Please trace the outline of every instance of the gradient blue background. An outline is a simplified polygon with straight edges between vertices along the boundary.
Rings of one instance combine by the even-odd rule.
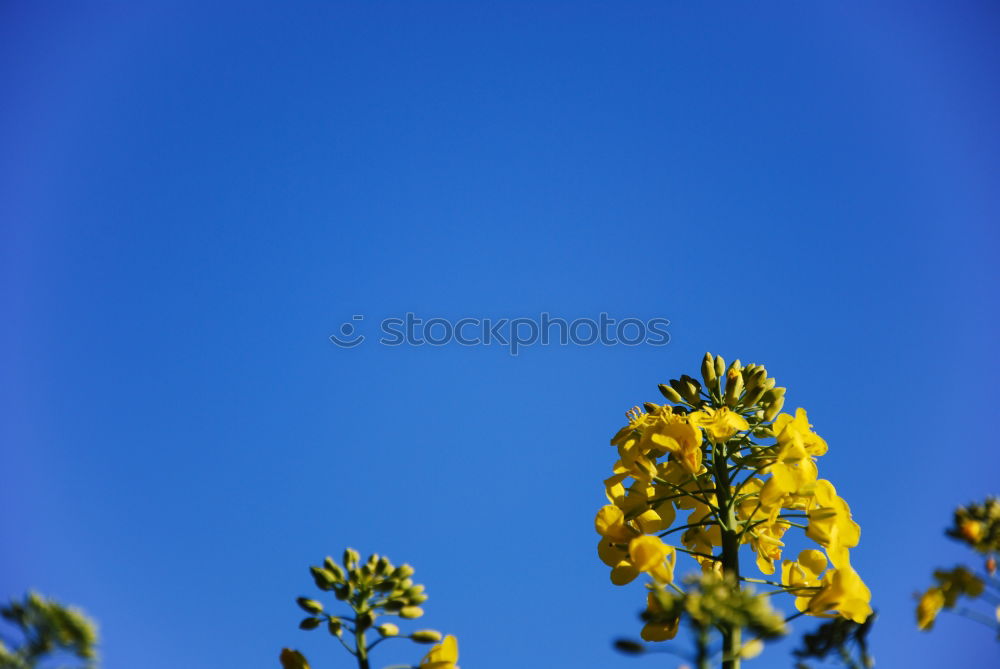
[[[596,554],[592,520],[615,454],[607,444],[630,405],[659,398],[655,384],[696,368],[704,350],[766,364],[831,445],[819,467],[850,503],[864,534],[851,559],[872,588],[881,615],[872,640],[880,667],[987,666],[999,658],[989,630],[949,615],[930,636],[914,629],[912,593],[928,585],[931,568],[967,557],[941,534],[953,507],[998,491],[997,221],[1000,216],[1000,13],[993,2],[801,3],[359,3],[223,4],[5,2],[0,9],[0,223],[2,227],[2,459],[0,463],[0,597],[35,588],[82,605],[101,622],[106,668],[275,667],[281,646],[300,647],[318,667],[351,667],[350,659],[324,632],[299,632],[294,597],[314,591],[306,567],[350,545],[412,563],[431,596],[422,624],[458,634],[465,668],[674,666],[665,656],[627,659],[609,649],[612,637],[637,634],[642,587],[614,588]],[[366,314],[364,328],[407,311],[432,316],[669,317],[668,347],[534,347],[515,358],[501,348],[335,348],[326,338],[354,314]],[[376,663],[416,662],[423,649],[401,642]],[[787,643],[749,666],[790,667]]]

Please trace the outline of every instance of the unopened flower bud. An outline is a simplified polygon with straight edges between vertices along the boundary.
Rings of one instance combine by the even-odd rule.
[[[334,561],[331,556],[327,556],[324,561],[324,568],[332,574],[333,574],[337,581],[342,581],[344,578],[344,572],[341,566]]]
[[[665,384],[659,384],[658,388],[663,395],[669,400],[674,403],[678,403],[682,402],[682,398],[678,392],[671,387]]]
[[[322,590],[330,590],[337,584],[337,580],[334,574],[321,567],[311,566],[310,571],[318,588]]]
[[[707,352],[703,359],[701,367],[701,372],[707,388],[717,392],[719,387],[718,380],[718,376],[715,371],[714,359],[711,354]]]
[[[417,606],[404,606],[399,612],[400,617],[407,619],[415,619],[421,617],[424,613],[423,609]]]
[[[633,655],[637,655],[645,653],[646,649],[644,645],[638,642],[626,639],[619,639],[614,642],[615,649],[625,654]]]
[[[306,612],[312,614],[320,614],[323,610],[323,605],[318,601],[303,597],[299,597],[296,601],[300,607]]]
[[[328,630],[331,635],[335,636],[340,637],[342,633],[342,623],[339,618],[333,617],[328,622]]]
[[[742,376],[737,372],[731,371],[727,373],[727,382],[725,396],[725,402],[727,406],[731,408],[736,406],[742,392],[744,385]]]
[[[782,394],[764,410],[764,421],[772,421],[781,409],[781,407],[785,406],[784,388],[776,388],[773,390],[781,390]]]
[[[720,355],[716,355],[714,361],[715,371],[716,377],[722,377],[725,373],[726,366],[724,358]]]
[[[427,629],[414,631],[409,638],[418,643],[436,643],[442,639],[441,633],[435,630]]]
[[[349,569],[354,568],[360,558],[360,554],[355,550],[351,548],[346,548],[343,555],[343,565]]]
[[[378,625],[375,629],[380,635],[384,637],[391,637],[399,635],[399,628],[395,624],[389,623],[385,623]]]
[[[701,384],[695,379],[687,375],[682,375],[680,381],[682,385],[681,394],[690,404],[696,405],[701,402],[700,392],[701,390]]]
[[[757,385],[754,389],[747,388],[743,398],[743,403],[744,407],[751,407],[758,402],[766,391],[766,389],[761,385]]]

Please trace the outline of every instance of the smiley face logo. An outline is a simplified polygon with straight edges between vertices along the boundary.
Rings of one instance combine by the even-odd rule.
[[[356,334],[355,325],[351,322],[344,322],[339,329],[340,336],[332,333],[329,337],[332,343],[342,348],[352,348],[362,343],[365,339],[364,335]],[[364,315],[352,315],[352,321],[364,321]]]

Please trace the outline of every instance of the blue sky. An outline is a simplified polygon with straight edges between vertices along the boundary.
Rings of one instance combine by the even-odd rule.
[[[988,2],[791,3],[364,3],[228,4],[6,2],[0,10],[0,264],[3,314],[0,398],[0,597],[34,588],[83,606],[101,621],[105,667],[267,667],[286,644],[303,649],[318,668],[352,666],[332,639],[298,630],[294,597],[313,591],[306,567],[349,545],[413,564],[431,596],[423,623],[459,636],[463,667],[673,667],[664,657],[624,658],[610,650],[611,638],[637,633],[642,587],[614,588],[596,554],[592,522],[615,454],[607,443],[631,405],[658,398],[656,384],[695,370],[705,350],[766,364],[831,445],[819,468],[851,505],[863,537],[851,560],[871,587],[881,616],[872,640],[880,667],[980,666],[999,656],[989,631],[950,616],[929,636],[914,629],[911,594],[928,585],[931,569],[966,557],[941,534],[955,506],[999,491],[993,396],[1000,370],[997,311],[1000,13]],[[380,319],[407,313],[443,318],[536,316],[668,318],[668,346],[529,347],[516,357],[500,347],[334,347],[327,337],[358,313],[369,337]],[[786,643],[748,666],[790,667]],[[420,649],[401,645],[381,661],[416,661]]]

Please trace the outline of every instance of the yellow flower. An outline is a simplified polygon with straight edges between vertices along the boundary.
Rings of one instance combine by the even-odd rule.
[[[658,536],[644,535],[632,539],[629,544],[629,553],[631,564],[639,571],[649,573],[655,580],[665,583],[673,582],[673,572],[676,559],[676,551],[673,547],[665,544]]]
[[[781,508],[776,506],[769,513],[768,520],[753,529],[750,534],[751,547],[757,554],[756,564],[763,574],[770,575],[774,573],[774,560],[780,559],[784,545],[781,539],[789,527],[787,523],[778,519]]]
[[[610,567],[614,567],[627,557],[627,552],[614,542],[602,536],[598,544],[598,556],[604,564]]]
[[[806,450],[801,440],[788,440],[779,444],[776,460],[765,471],[772,474],[772,478],[767,482],[775,491],[776,495],[794,493],[817,480],[817,468],[812,458]]]
[[[678,630],[680,618],[676,617],[669,621],[665,622],[656,622],[652,621],[645,624],[640,633],[641,638],[648,642],[657,642],[666,641],[674,638]],[[652,592],[647,594],[647,612],[652,616],[658,619],[662,618],[665,612],[662,606]]]
[[[920,597],[916,611],[918,628],[922,630],[928,630],[932,628],[938,613],[940,612],[945,603],[945,596],[939,587],[931,587]]]
[[[749,429],[749,424],[741,415],[726,408],[708,408],[690,415],[689,422],[704,429],[710,442],[717,444],[727,442],[735,433]]]
[[[456,663],[458,659],[458,650],[457,641],[455,637],[451,635],[446,635],[440,644],[433,645],[420,664],[418,669],[458,669]]]
[[[809,521],[805,535],[825,547],[833,565],[839,568],[848,565],[848,549],[858,545],[860,538],[860,527],[852,519],[849,507],[845,501],[837,495],[834,486],[827,480],[817,480],[814,490],[816,506],[807,511]]]
[[[801,551],[796,561],[787,561],[782,562],[781,583],[792,588],[788,591],[796,596],[795,606],[801,611],[808,609],[809,601],[821,584],[820,576],[827,566],[827,559],[821,551],[809,549]]]
[[[606,505],[599,510],[595,519],[595,529],[601,536],[607,539],[618,542],[627,542],[636,534],[633,530],[625,525],[625,514],[619,507],[612,505]]]
[[[805,409],[798,408],[794,418],[788,414],[782,414],[777,417],[772,427],[774,433],[777,437],[778,444],[783,445],[789,442],[798,442],[808,454],[814,456],[822,456],[827,452],[828,447],[825,441],[811,430]]]
[[[670,453],[676,461],[680,463],[687,472],[693,474],[700,473],[702,466],[702,432],[695,426],[689,423],[687,417],[673,414],[666,414],[659,417],[643,431],[641,450],[645,452],[654,452],[660,454]]]
[[[860,624],[864,622],[872,612],[870,604],[871,593],[860,577],[850,566],[828,570],[821,582],[821,589],[810,599],[807,609],[808,613],[815,616],[822,616],[829,611],[833,611],[843,617]]]
[[[682,544],[691,552],[703,554],[691,556],[702,566],[703,571],[712,571],[721,565],[718,561],[702,555],[712,555],[716,547],[721,546],[721,530],[716,522],[709,525],[693,527],[683,532],[681,539]],[[686,525],[696,525],[703,522],[711,516],[712,512],[711,507],[696,501],[693,512],[689,515]]]

